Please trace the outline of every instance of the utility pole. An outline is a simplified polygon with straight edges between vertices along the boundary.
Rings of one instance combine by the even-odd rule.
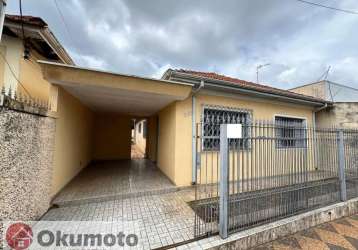
[[[6,0],[0,0],[0,42],[1,40],[2,34],[4,21],[5,15]]]
[[[270,63],[266,63],[268,64],[258,65],[256,68],[256,73],[257,79],[257,83],[259,83],[259,70],[262,68],[270,65]]]

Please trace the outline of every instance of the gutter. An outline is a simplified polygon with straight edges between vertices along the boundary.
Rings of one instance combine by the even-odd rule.
[[[197,148],[196,141],[197,137],[196,124],[196,95],[203,87],[204,89],[205,83],[202,79],[198,88],[192,90],[192,185],[194,185],[196,184],[197,176]]]

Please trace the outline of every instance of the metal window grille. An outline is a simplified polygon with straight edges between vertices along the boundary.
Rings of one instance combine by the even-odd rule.
[[[305,120],[296,118],[275,116],[275,120],[276,132],[276,137],[278,138],[276,147],[281,148],[303,148],[307,146],[307,138],[306,131],[305,126],[306,128]]]
[[[219,150],[220,142],[220,124],[228,123],[229,124],[243,124],[243,137],[248,138],[250,135],[250,131],[249,126],[251,119],[251,115],[250,111],[246,110],[236,109],[225,107],[209,106],[205,106],[203,110],[202,119],[203,125],[202,129],[203,139],[202,146],[203,144],[203,150],[211,151],[209,150],[215,151]],[[232,145],[237,145],[237,143],[240,143],[240,149],[249,149],[249,144],[248,140],[244,140],[232,139],[230,143],[232,149]]]

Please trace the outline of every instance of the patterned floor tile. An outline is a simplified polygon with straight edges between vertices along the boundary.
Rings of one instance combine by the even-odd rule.
[[[152,194],[139,197],[134,197],[117,200],[94,203],[83,204],[76,206],[60,207],[55,209],[51,209],[41,220],[60,221],[111,221],[113,226],[126,233],[130,233],[137,232],[142,249],[147,249],[166,246],[193,239],[194,235],[193,230],[194,212],[186,201],[192,196],[193,189],[187,189],[179,191],[156,195]]]
[[[281,239],[253,248],[254,250],[277,249],[291,249],[314,250],[351,250],[358,249],[358,214],[350,217],[344,218],[317,226],[297,233],[291,236]]]
[[[323,250],[329,250],[328,246],[323,242],[319,240],[314,239],[302,236],[298,236],[297,239],[299,243],[302,250]]]
[[[347,224],[343,224],[336,222],[338,223],[332,223],[332,224],[337,230],[341,235],[352,237],[358,239],[358,228],[357,228],[350,226],[345,225]]]
[[[318,229],[319,229],[332,232],[333,233],[338,233],[336,229],[329,223],[324,223],[326,224],[319,225],[315,228]]]
[[[298,241],[295,237],[289,237],[287,238],[280,239],[276,242],[278,243],[282,246],[288,247],[288,249],[300,249],[300,245]]]
[[[108,161],[100,162],[96,162],[83,169],[59,194],[52,203],[57,204],[67,203],[73,201],[95,199],[120,195],[134,194],[146,191],[152,191],[163,190],[171,188],[175,188],[175,186],[151,161],[144,159],[135,159],[131,160]],[[102,184],[106,182],[106,186]]]
[[[357,240],[358,235],[354,238],[352,238],[348,236],[345,236],[346,240],[350,242],[352,246],[356,249],[358,249],[358,238]]]
[[[314,229],[309,229],[298,233],[297,235],[306,237],[317,240],[321,240],[321,239],[317,233],[316,233]]]
[[[346,249],[350,249],[354,250],[355,249],[344,237],[344,236],[337,233],[335,233],[328,231],[320,229],[316,229],[316,231],[319,235],[323,242],[327,243],[325,244],[330,244],[334,246],[338,246],[342,247]]]

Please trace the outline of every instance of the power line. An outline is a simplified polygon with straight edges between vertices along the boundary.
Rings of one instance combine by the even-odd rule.
[[[21,21],[21,25],[23,40],[25,40],[24,24],[23,19],[22,4],[22,0],[19,0],[19,5],[20,15]]]
[[[20,80],[18,78],[14,72],[12,68],[6,58],[3,54],[4,53],[0,52],[0,55],[7,65],[11,73],[18,83],[18,84],[22,85],[21,86],[28,95],[31,99],[32,97],[29,92],[24,86]]]
[[[304,0],[296,0],[296,1],[311,5],[324,8],[328,9],[342,12],[352,14],[358,15],[358,12],[350,10],[337,8],[335,7],[324,5],[312,2],[311,2]]]
[[[67,35],[68,35],[69,41],[70,39],[73,46],[74,48],[75,46],[75,44],[73,39],[72,38],[71,34],[69,30],[69,27],[68,27],[63,14],[57,2],[57,0],[54,0],[55,6],[60,16],[61,20],[65,27]]]

